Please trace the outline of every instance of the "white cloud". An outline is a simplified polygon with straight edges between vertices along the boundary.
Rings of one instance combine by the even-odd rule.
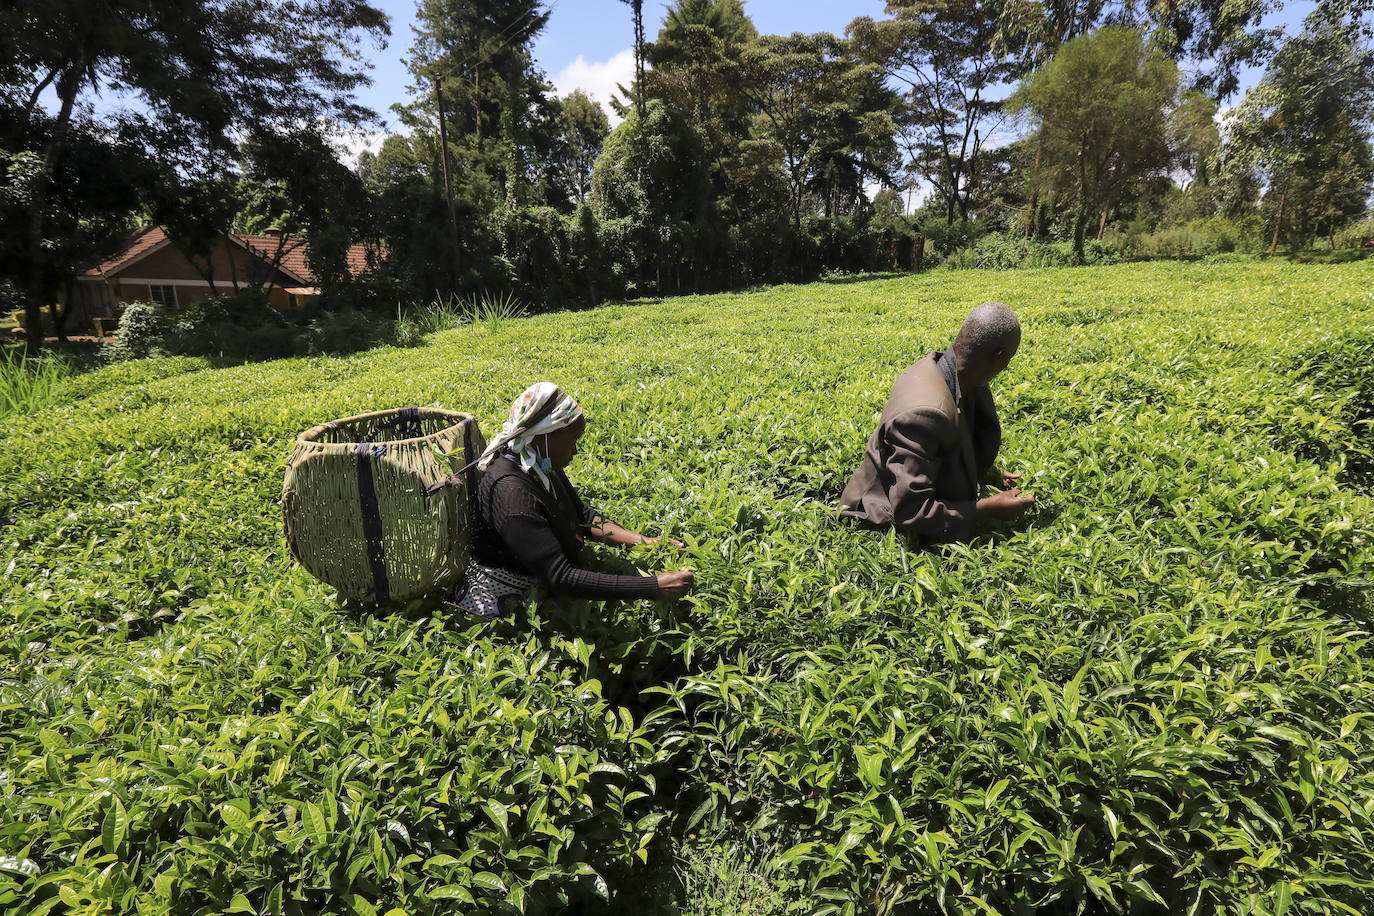
[[[634,48],[627,48],[605,61],[588,61],[581,55],[557,73],[552,80],[557,94],[562,98],[578,88],[604,106],[613,123],[620,120],[610,108],[609,102],[617,93],[617,85],[631,86],[634,76]]]
[[[331,139],[344,162],[351,167],[356,167],[358,158],[363,151],[376,153],[389,134],[384,130],[377,131],[345,130],[334,134]]]

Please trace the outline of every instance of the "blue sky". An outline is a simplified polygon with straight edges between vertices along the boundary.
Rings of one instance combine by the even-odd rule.
[[[579,88],[605,105],[619,84],[628,84],[633,71],[633,31],[629,7],[620,0],[543,0],[551,10],[547,27],[534,43],[534,58],[560,96]],[[396,123],[390,106],[408,101],[409,76],[404,65],[412,43],[416,0],[371,0],[391,18],[391,37],[383,49],[366,42],[361,51],[371,64],[371,85],[359,89],[357,98],[384,119],[382,128],[338,138],[352,157],[365,148],[375,149]],[[884,16],[884,0],[744,0],[746,10],[762,34],[827,31],[841,34],[850,21],[861,15]],[[1290,0],[1281,10],[1266,17],[1265,26],[1283,26],[1290,35],[1299,31],[1303,17],[1313,8],[1314,0]],[[669,0],[645,0],[646,35],[651,41],[661,27]],[[96,109],[131,104],[121,93],[108,91],[95,101]],[[1226,102],[1233,105],[1262,74],[1254,68],[1242,73],[1241,90]],[[55,95],[49,89],[43,101],[55,105]]]
[[[580,87],[605,104],[617,81],[626,83],[633,70],[633,31],[630,8],[620,0],[545,0],[551,11],[548,25],[536,42],[533,56],[562,95]],[[861,15],[882,16],[884,8],[883,0],[849,0],[845,2],[818,0],[745,0],[746,9],[761,33],[777,33],[829,31],[840,33],[851,20]],[[415,0],[372,0],[391,17],[392,36],[387,48],[373,52],[373,85],[359,93],[361,100],[388,119],[389,105],[405,100],[408,80],[404,61],[413,39]],[[661,27],[668,4],[662,0],[647,0],[644,11],[646,35],[651,41]]]
[[[627,83],[633,70],[632,46],[633,34],[629,7],[620,0],[545,0],[551,11],[548,26],[535,42],[534,57],[561,96],[578,87],[605,104],[618,83]],[[859,15],[883,16],[884,0],[745,0],[746,10],[761,33],[779,33],[827,31],[842,33],[846,25]],[[360,99],[392,125],[391,104],[407,100],[408,77],[404,62],[413,39],[415,0],[372,0],[391,17],[392,35],[386,49],[371,49],[373,84],[359,92]],[[1302,19],[1313,6],[1312,0],[1295,0],[1266,19],[1266,25],[1282,25],[1292,34],[1298,30]],[[648,0],[645,5],[646,34],[651,40],[660,29],[668,4],[665,0]],[[1242,76],[1242,91],[1256,81],[1262,73],[1253,69]],[[1239,100],[1239,93],[1229,101]]]

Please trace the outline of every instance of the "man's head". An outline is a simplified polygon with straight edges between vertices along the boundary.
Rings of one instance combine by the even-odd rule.
[[[1015,313],[1003,303],[989,301],[973,309],[963,323],[952,347],[961,385],[968,388],[977,388],[987,384],[1008,365],[1018,348],[1021,338],[1021,327]]]

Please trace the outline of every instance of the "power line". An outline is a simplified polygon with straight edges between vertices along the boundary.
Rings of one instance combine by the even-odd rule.
[[[541,4],[536,4],[524,13],[516,15],[492,40],[496,45],[478,60],[468,65],[454,75],[461,77],[485,63],[499,52],[513,43],[515,32],[526,23],[521,20],[527,20],[531,21],[541,13]],[[548,8],[547,14],[550,18],[560,4],[562,0],[555,0]]]

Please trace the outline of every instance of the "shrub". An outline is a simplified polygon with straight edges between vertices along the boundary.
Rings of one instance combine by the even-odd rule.
[[[574,225],[571,220],[550,207],[521,208],[505,207],[498,210],[494,219],[494,228],[501,241],[504,254],[501,261],[506,271],[506,281],[525,297],[541,305],[539,312],[565,307],[581,299],[583,286],[576,261],[572,236]]]
[[[125,305],[116,329],[113,342],[106,345],[109,356],[114,359],[131,359],[168,354],[168,340],[172,327],[172,321],[163,307],[153,302],[137,301]]]
[[[424,322],[416,317],[398,313],[392,332],[392,340],[394,345],[398,347],[415,347],[421,344],[426,332]]]
[[[1051,242],[1028,240],[1015,235],[993,232],[981,237],[972,246],[953,252],[941,264],[948,269],[974,269],[997,270],[1072,266],[1074,262],[1072,246],[1069,242]],[[1097,265],[1118,263],[1121,259],[1116,245],[1110,240],[1092,240],[1085,245],[1084,264]]]
[[[1352,223],[1344,228],[1335,235],[1336,248],[1341,249],[1365,249],[1370,247],[1370,243],[1374,241],[1374,217]]]
[[[1240,241],[1241,233],[1237,226],[1221,216],[1190,220],[1184,225],[1161,228],[1147,234],[1125,237],[1125,248],[1131,258],[1195,258],[1235,251]]]
[[[380,345],[415,346],[425,331],[421,324],[356,309],[316,310],[285,313],[271,306],[261,293],[246,291],[236,294],[200,300],[174,312],[152,303],[133,303],[127,306],[107,355],[114,360],[170,355],[200,356],[231,360],[264,360],[300,355],[346,354]]]
[[[301,345],[305,352],[311,355],[341,355],[355,352],[379,345],[394,343],[395,322],[382,316],[357,310],[339,310],[319,313],[311,320],[301,336]]]
[[[165,352],[178,355],[211,356],[229,359],[269,359],[295,355],[298,351],[296,330],[289,319],[269,304],[265,296],[253,289],[234,294],[204,299],[189,305],[175,314],[164,345]]]

